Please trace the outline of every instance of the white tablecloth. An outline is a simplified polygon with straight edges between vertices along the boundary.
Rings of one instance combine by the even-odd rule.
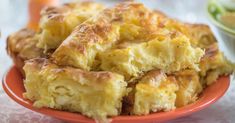
[[[0,46],[0,77],[2,77],[4,73],[12,64],[10,59],[7,55],[5,49],[5,42],[7,35],[21,28],[26,24],[28,16],[27,15],[27,0],[0,0],[0,27],[1,31]],[[177,123],[235,123],[235,87],[234,82],[231,82],[231,86],[225,95],[219,101],[207,108],[199,112],[193,114],[189,116],[174,120],[168,122]],[[177,18],[184,21],[191,22],[209,23],[205,15],[205,10],[206,0],[144,0],[138,0],[145,3],[149,7],[162,10],[172,17]],[[54,123],[62,123],[63,121],[40,114],[31,111],[17,104],[8,97],[4,92],[0,85],[0,123]],[[99,1],[110,4],[117,2],[117,0],[108,1],[100,0]],[[220,41],[220,46],[222,50],[226,49]]]

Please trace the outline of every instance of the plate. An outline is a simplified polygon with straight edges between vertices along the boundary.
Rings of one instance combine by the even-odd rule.
[[[201,110],[207,107],[215,102],[224,95],[224,94],[228,88],[230,83],[229,78],[229,76],[221,76],[219,79],[210,86],[206,88],[200,96],[200,98],[195,102],[186,106],[167,112],[163,112],[153,113],[148,115],[142,116],[120,116],[112,117],[112,123],[121,123],[119,122],[126,123],[157,122],[161,122],[170,120],[184,116],[189,115],[193,113]],[[34,108],[32,102],[26,99],[24,99],[22,95],[25,91],[23,84],[23,77],[15,66],[14,66],[10,68],[10,69],[6,74],[2,81],[3,87],[8,96],[12,98],[14,101],[27,108],[33,111],[38,112],[42,114],[54,117],[68,122],[77,123],[94,123],[95,121],[78,113],[74,113],[63,111],[47,108]]]

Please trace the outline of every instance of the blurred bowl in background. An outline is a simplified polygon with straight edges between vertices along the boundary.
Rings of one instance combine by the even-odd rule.
[[[226,49],[228,49],[228,50],[233,57],[235,57],[235,30],[228,26],[226,26],[218,19],[222,16],[221,15],[217,13],[224,13],[225,10],[222,8],[221,7],[220,3],[217,2],[219,1],[214,0],[210,0],[207,5],[207,14],[209,18],[213,25],[212,25],[214,29],[221,38]]]

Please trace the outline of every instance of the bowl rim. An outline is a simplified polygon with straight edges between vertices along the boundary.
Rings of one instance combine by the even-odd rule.
[[[209,7],[211,3],[209,2],[213,0],[208,0],[206,8],[206,11],[207,15],[213,24],[227,33],[234,35],[235,35],[235,30],[229,28],[223,24],[221,23],[213,17],[209,10]]]
[[[112,120],[118,123],[119,122],[127,121],[130,122],[138,122],[139,120],[143,121],[153,121],[150,119],[156,119],[157,116],[157,121],[161,122],[170,120],[189,115],[193,113],[201,110],[209,106],[215,102],[223,96],[228,89],[230,84],[230,81],[228,76],[224,76],[220,78],[225,79],[226,88],[223,89],[220,94],[215,97],[208,99],[206,99],[210,101],[204,102],[203,101],[206,97],[204,96],[200,97],[197,101],[193,103],[180,108],[178,108],[172,111],[167,112],[163,112],[153,113],[148,115],[136,116],[126,116],[121,115],[112,117]],[[7,95],[17,103],[24,107],[36,112],[49,116],[51,116],[62,120],[76,122],[81,122],[92,123],[95,121],[94,120],[83,115],[79,113],[75,113],[48,108],[40,108],[40,109],[33,107],[32,102],[26,99],[20,97],[9,87],[8,82],[9,77],[8,77],[10,73],[13,69],[17,69],[18,70],[15,66],[12,66],[4,75],[2,79],[2,84],[3,88]],[[75,120],[71,120],[72,117]],[[193,106],[197,104],[198,106]],[[163,118],[162,120],[159,118]],[[75,118],[79,118],[79,120],[77,119]],[[172,115],[174,116],[169,116]]]

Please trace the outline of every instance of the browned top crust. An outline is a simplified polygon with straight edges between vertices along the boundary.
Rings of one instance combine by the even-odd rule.
[[[101,71],[97,72],[91,71],[92,72],[82,70],[67,66],[59,66],[53,63],[49,60],[45,58],[35,58],[27,61],[24,69],[31,68],[29,69],[34,69],[38,71],[46,70],[50,70],[50,73],[54,73],[55,76],[61,74],[66,78],[66,77],[71,78],[75,81],[79,81],[83,82],[82,79],[83,78],[89,80],[89,82],[107,82],[107,80],[117,79],[115,78],[117,77],[121,77],[120,75],[107,71]],[[46,72],[45,74],[47,75]]]
[[[25,45],[27,45],[28,42],[24,41],[31,38],[35,35],[35,32],[32,30],[24,28],[25,29],[22,29],[15,33],[10,35],[7,39],[7,51],[10,56],[12,56],[19,53]]]
[[[66,16],[66,14],[78,8],[79,7],[85,6],[85,7],[89,8],[93,6],[94,4],[94,2],[90,2],[86,1],[88,2],[83,2],[69,3],[63,4],[63,5],[59,7],[53,6],[46,7],[41,11],[41,15],[44,19],[55,20],[53,21],[63,22]]]
[[[89,18],[96,15],[99,11],[103,10],[104,7],[101,4],[92,2],[76,2],[74,3],[70,3],[57,7],[48,7],[42,10],[41,13],[41,17],[39,27],[40,25],[40,37],[37,46],[44,49],[46,51],[52,49],[56,49],[61,43],[72,31],[76,26],[82,23],[88,19]]]
[[[22,29],[17,32],[10,35],[7,39],[7,52],[13,60],[15,64],[21,72],[23,75],[24,73],[22,69],[22,68],[24,65],[24,61],[29,59],[41,57],[45,57],[47,56],[43,53],[43,49],[36,47],[36,42],[37,44],[38,40],[35,36],[35,32],[33,30],[24,28],[26,29]]]
[[[193,40],[192,44],[196,44],[198,47],[205,48],[209,46],[209,45],[214,43],[217,42],[217,41],[212,32],[213,31],[211,31],[209,26],[204,24],[186,24],[187,27],[188,25],[189,30],[189,34],[190,34]]]
[[[215,59],[215,57],[219,52],[218,46],[217,43],[214,43],[214,44],[207,46],[207,48],[205,50],[205,54],[202,58],[201,61],[208,59],[212,59],[211,60]]]
[[[124,43],[136,43],[147,42],[154,39],[161,41],[169,38],[169,40],[174,38],[187,32],[187,28],[183,24],[171,19],[166,19],[161,15],[156,12],[150,10],[146,8],[143,4],[131,2],[125,2],[120,4],[119,4],[112,8],[109,8],[104,10],[96,16],[83,23],[75,28],[73,32],[63,42],[55,51],[52,56],[53,60],[58,64],[63,65],[67,65],[75,67],[86,70],[91,70],[95,60],[98,54],[116,46],[122,47],[121,45]]]
[[[203,48],[205,48],[211,44],[216,43],[214,42],[218,42],[217,41],[212,32],[209,26],[204,24],[195,24],[185,23],[178,21],[177,23],[173,23],[181,32],[190,37],[191,41],[191,44],[198,47]],[[162,22],[173,21],[173,22],[177,20],[170,18],[164,13],[162,11],[154,10],[154,12],[161,16]],[[165,26],[165,24],[164,23],[160,23],[160,26]]]
[[[39,38],[35,37],[35,32],[33,30],[24,28],[15,33],[11,34],[7,39],[7,50],[8,54],[12,57],[14,57],[18,56],[25,60],[27,60],[33,58],[42,57],[46,55],[44,54],[43,53],[43,49],[38,48],[36,45],[37,41],[38,43],[38,39]]]
[[[81,113],[96,120],[105,119],[110,116],[116,116],[121,113],[138,115],[147,114],[153,112],[173,110],[177,106],[183,106],[196,101],[199,94],[202,90],[201,84],[210,84],[216,80],[220,75],[229,74],[233,71],[232,65],[228,62],[218,48],[216,40],[208,26],[200,24],[189,24],[168,18],[163,12],[150,10],[142,4],[131,2],[125,2],[104,10],[101,4],[89,2],[84,2],[80,3],[72,3],[66,4],[60,7],[47,7],[41,12],[40,31],[36,33],[29,29],[23,29],[9,36],[7,40],[7,52],[13,59],[16,64],[21,70],[24,65],[25,76],[24,85],[26,89],[25,97],[34,102],[34,106],[39,107],[47,107]],[[71,91],[75,92],[73,96],[56,93],[52,92],[53,89],[59,92],[63,91],[63,88],[56,90],[58,86],[64,86],[66,90],[71,90],[65,86],[72,87]],[[55,51],[50,58],[44,53],[50,51]],[[98,15],[98,10],[103,10]]]

